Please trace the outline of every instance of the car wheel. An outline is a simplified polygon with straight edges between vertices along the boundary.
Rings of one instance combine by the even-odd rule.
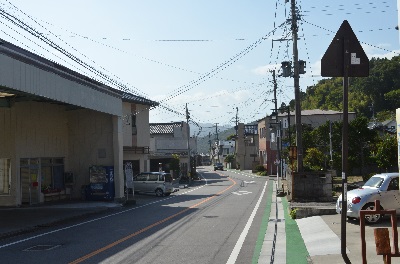
[[[155,196],[162,197],[164,195],[164,191],[163,193],[162,189],[156,189],[155,194],[157,195]]]
[[[365,220],[367,224],[374,224],[378,223],[382,220],[383,216],[384,215],[378,214],[375,214],[371,215],[365,215]],[[375,210],[375,204],[373,203],[369,203],[363,206],[362,210]],[[383,209],[382,206],[381,209]]]

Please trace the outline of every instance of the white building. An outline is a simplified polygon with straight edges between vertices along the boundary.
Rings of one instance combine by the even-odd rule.
[[[68,195],[72,198],[81,198],[81,186],[89,184],[89,166],[113,166],[114,199],[124,199],[124,181],[123,160],[134,161],[141,171],[149,167],[148,155],[150,142],[149,135],[149,107],[158,104],[150,100],[117,90],[34,54],[5,41],[1,41],[0,48],[0,206],[18,206],[22,204],[34,204],[46,201],[42,188],[50,186],[57,196]],[[68,189],[65,183],[68,177]]]

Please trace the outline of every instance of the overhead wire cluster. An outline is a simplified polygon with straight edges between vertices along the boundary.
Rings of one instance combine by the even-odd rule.
[[[272,98],[272,90],[271,79],[268,75],[258,82],[250,83],[241,80],[219,77],[219,74],[250,53],[266,40],[277,37],[279,41],[272,41],[270,51],[267,55],[268,65],[279,65],[282,59],[290,60],[289,44],[291,36],[290,25],[286,20],[286,5],[277,0],[275,4],[274,25],[272,30],[220,64],[205,73],[200,73],[154,59],[147,58],[141,55],[128,52],[92,38],[88,36],[84,36],[68,31],[72,37],[79,37],[122,53],[128,53],[144,60],[170,68],[195,74],[198,77],[168,93],[164,98],[159,101],[160,105],[157,109],[162,113],[170,113],[180,117],[184,116],[184,110],[178,105],[173,106],[166,104],[178,97],[187,93],[210,79],[218,79],[230,81],[238,85],[230,86],[227,92],[202,98],[199,104],[195,99],[189,102],[200,106],[205,105],[206,101],[222,97],[228,93],[243,91],[250,91],[251,97],[238,103],[227,104],[226,107],[240,107],[248,111],[241,111],[240,121],[252,122],[260,111],[266,110]],[[104,68],[99,66],[93,66],[98,64],[80,52],[40,23],[39,21],[16,7],[10,1],[6,0],[9,4],[9,11],[2,7],[0,9],[0,16],[13,25],[29,33],[67,58],[67,60],[21,34],[25,38],[47,52],[51,52],[55,56],[70,65],[72,61],[93,75],[96,80],[105,82],[119,89],[147,98],[149,96],[135,86],[125,83],[117,76]],[[299,13],[302,17],[300,25],[308,24],[331,34],[335,32],[303,19],[305,15],[317,12],[330,16],[330,12],[350,12],[348,7],[343,5],[335,6],[332,2],[319,7],[314,5],[310,7],[311,11],[307,13],[300,4]],[[367,13],[371,10],[387,13],[389,5],[384,0],[377,3],[350,4],[354,12],[362,12]],[[278,95],[290,100],[293,89],[289,86],[282,85],[283,81],[277,78],[279,84]],[[210,39],[156,39],[152,41],[165,42],[206,42],[217,41]],[[309,65],[311,65],[309,50],[307,46],[309,40],[305,37],[306,33],[300,26],[306,52],[306,58]],[[221,119],[221,113],[212,116],[207,120],[199,120],[205,122],[210,122]],[[284,22],[278,25],[277,15],[281,12],[285,14]],[[43,30],[37,29],[17,14],[21,14]],[[49,37],[51,36],[69,47],[64,48]],[[391,51],[386,49],[365,43],[362,43],[382,50]],[[2,24],[19,33],[8,24],[0,20]],[[123,37],[122,41],[134,41],[128,37]],[[223,114],[222,118],[231,118],[228,114]],[[376,30],[385,30],[385,28],[369,29],[369,31]],[[245,38],[238,38],[233,41],[243,41]],[[192,123],[199,125],[198,119]],[[309,33],[307,37],[315,35]],[[283,5],[284,11],[280,9]],[[73,50],[72,53],[66,49]],[[104,36],[103,40],[108,39]],[[74,52],[80,55],[72,54]],[[8,34],[9,37],[14,38]]]

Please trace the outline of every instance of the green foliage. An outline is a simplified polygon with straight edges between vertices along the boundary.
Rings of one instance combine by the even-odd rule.
[[[293,208],[292,210],[291,208],[290,215],[290,216],[292,219],[296,219],[297,210],[299,210],[297,208]]]
[[[267,171],[260,171],[255,173],[258,175],[261,176],[267,176]]]
[[[230,163],[234,161],[235,160],[235,156],[233,154],[229,154],[225,157],[224,162]]]
[[[377,113],[376,117],[377,121],[382,122],[382,121],[391,120],[391,119],[394,120],[395,118],[395,111],[383,110],[385,111],[382,111],[378,113]],[[399,101],[400,103],[400,98]]]
[[[179,155],[175,154],[174,155],[173,153],[172,158],[169,163],[170,170],[174,171],[178,173],[180,172],[180,159]]]
[[[325,155],[319,150],[316,148],[308,148],[306,152],[306,154],[303,161],[304,161],[304,165],[313,171],[317,171],[325,169],[324,168],[324,162],[326,159]]]
[[[264,166],[262,165],[258,165],[255,167],[255,171],[258,172],[264,172],[265,170]]]
[[[373,116],[370,107],[373,103],[375,114],[386,110],[392,112],[399,107],[400,97],[400,56],[396,56],[391,59],[372,58],[370,61],[370,75],[367,77],[357,77],[349,79],[349,91],[348,95],[349,103],[349,110],[368,117]],[[342,110],[343,88],[343,81],[341,77],[333,77],[335,78],[326,79],[319,81],[316,85],[308,87],[304,96],[302,96],[302,101],[301,105],[302,109],[317,109]]]
[[[226,139],[227,141],[234,140],[236,139],[236,134],[232,134],[228,136],[227,137]]]
[[[384,168],[387,171],[392,167],[396,165],[397,163],[397,144],[396,135],[384,135],[379,141],[377,144],[377,150],[375,158],[377,163],[380,168]]]

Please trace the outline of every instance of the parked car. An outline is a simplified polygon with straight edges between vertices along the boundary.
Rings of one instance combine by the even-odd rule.
[[[214,171],[219,170],[223,171],[224,169],[223,164],[221,163],[215,163],[214,167]]]
[[[359,219],[359,214],[360,210],[374,210],[375,204],[375,200],[380,200],[381,209],[389,210],[390,209],[395,209],[398,214],[400,211],[400,203],[399,180],[399,173],[383,173],[372,176],[362,187],[347,192],[347,218],[352,218]],[[366,223],[371,224],[377,223],[381,221],[384,215],[376,214],[374,215],[366,215],[365,217]],[[336,212],[340,214],[342,206],[342,195],[340,195],[336,203]]]
[[[137,175],[133,178],[133,182],[134,192],[154,193],[158,196],[168,196],[175,191],[173,185],[173,181],[172,177],[170,173],[158,172],[142,172]]]

